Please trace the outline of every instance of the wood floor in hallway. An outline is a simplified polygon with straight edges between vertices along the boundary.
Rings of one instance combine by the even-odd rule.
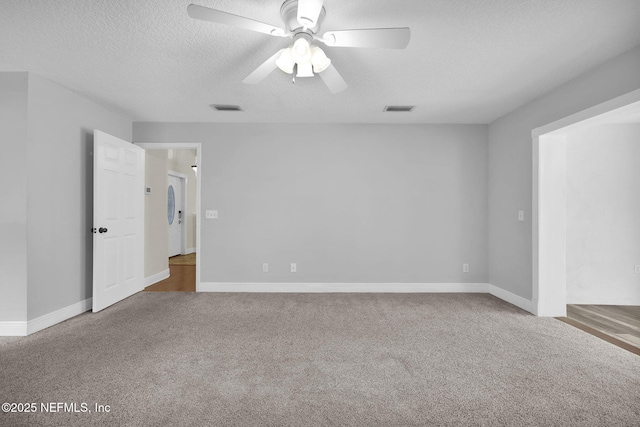
[[[196,268],[195,263],[195,254],[188,254],[169,258],[170,277],[145,288],[145,291],[158,292],[172,292],[176,291],[183,292],[195,292],[195,272]]]

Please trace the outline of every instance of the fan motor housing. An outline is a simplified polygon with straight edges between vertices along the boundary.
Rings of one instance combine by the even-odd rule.
[[[280,12],[281,16],[287,31],[296,33],[304,31],[302,25],[298,22],[297,18],[298,0],[287,0],[282,4]],[[325,8],[322,7],[315,26],[311,28],[306,29],[315,35],[318,32],[326,14]]]

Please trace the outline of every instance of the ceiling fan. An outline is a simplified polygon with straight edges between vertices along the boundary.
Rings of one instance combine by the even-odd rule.
[[[285,0],[279,11],[285,28],[277,27],[245,17],[198,5],[192,4],[187,7],[188,15],[192,18],[222,24],[230,25],[274,36],[293,39],[293,44],[278,51],[244,79],[242,83],[257,84],[277,68],[288,74],[292,74],[294,84],[296,77],[312,77],[314,73],[318,73],[332,93],[338,93],[347,88],[347,84],[320,47],[312,43],[317,41],[331,47],[385,48],[404,49],[410,40],[410,31],[409,27],[342,30],[325,32],[321,37],[318,33],[326,13],[322,0]]]

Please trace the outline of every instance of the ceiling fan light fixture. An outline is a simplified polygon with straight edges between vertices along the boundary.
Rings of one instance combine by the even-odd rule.
[[[330,65],[331,61],[320,47],[313,45],[311,47],[311,62],[313,66],[313,71],[316,73],[320,73],[327,69]]]
[[[280,56],[278,58],[275,63],[278,68],[284,72],[292,75],[295,63],[292,57],[291,48],[286,48],[281,50]]]
[[[310,45],[306,38],[300,37],[294,43],[291,49],[291,55],[294,61],[299,65],[303,64],[310,63],[311,59],[311,50]]]
[[[316,22],[310,18],[306,17],[302,17],[298,18],[298,21],[303,27],[308,28],[313,28],[316,24]]]
[[[312,77],[314,76],[312,68],[312,64],[309,62],[305,63],[298,63],[296,77]]]
[[[324,0],[284,0],[280,9],[280,16],[284,24],[284,29],[246,17],[203,6],[192,4],[187,7],[188,17],[217,24],[228,25],[273,36],[293,39],[293,44],[273,54],[242,81],[246,84],[257,84],[277,68],[286,73],[302,77],[311,77],[317,72],[332,93],[339,93],[347,88],[347,84],[326,55],[320,48],[311,44],[314,40],[329,46],[364,48],[378,48],[403,49],[407,47],[411,36],[410,27],[372,28],[345,30],[337,30],[326,32],[320,37],[320,28],[326,16],[326,11],[323,5]],[[391,109],[387,111],[398,111]]]

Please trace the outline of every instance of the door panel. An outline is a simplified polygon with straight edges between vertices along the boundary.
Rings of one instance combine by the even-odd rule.
[[[94,131],[94,225],[93,312],[99,311],[143,289],[144,281],[144,149],[100,131]]]
[[[184,210],[182,204],[183,199],[182,194],[182,180],[179,176],[169,175],[168,184],[168,214],[167,218],[169,230],[169,256],[174,256],[182,253],[182,222],[184,219]]]

